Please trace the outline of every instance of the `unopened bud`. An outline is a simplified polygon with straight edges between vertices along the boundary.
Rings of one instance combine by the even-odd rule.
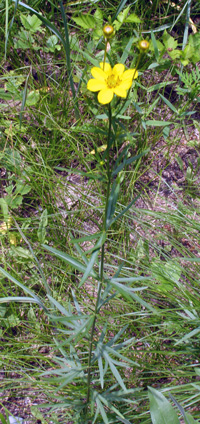
[[[108,40],[113,36],[114,30],[113,26],[109,24],[108,24],[103,27],[103,31],[104,37]]]
[[[150,43],[146,40],[142,40],[138,43],[138,47],[141,52],[145,52],[149,49]]]

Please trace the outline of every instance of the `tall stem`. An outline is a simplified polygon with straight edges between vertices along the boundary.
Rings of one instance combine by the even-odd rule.
[[[104,280],[104,268],[105,246],[105,241],[101,249],[101,256],[100,265],[99,280],[97,296],[94,313],[93,322],[91,330],[89,345],[88,367],[87,380],[87,390],[86,407],[88,412],[88,408],[90,399],[91,387],[90,388],[91,382],[91,363],[92,355],[93,341],[95,329],[95,326],[97,318],[100,298],[101,296],[102,285]],[[107,213],[111,182],[110,156],[111,135],[112,121],[112,112],[109,104],[109,125],[108,129],[107,148],[106,154],[107,166],[107,180],[106,199],[102,229],[102,231],[106,233],[107,229]]]

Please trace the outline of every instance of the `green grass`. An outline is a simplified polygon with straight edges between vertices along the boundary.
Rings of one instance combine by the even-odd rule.
[[[200,388],[199,348],[200,344],[199,317],[200,245],[199,226],[200,207],[199,198],[199,140],[193,134],[198,131],[199,102],[198,95],[198,33],[194,37],[190,26],[187,53],[181,56],[182,45],[187,35],[186,9],[190,13],[188,3],[182,2],[177,7],[171,2],[152,2],[148,9],[143,1],[130,5],[129,15],[134,12],[142,22],[123,22],[113,38],[107,60],[113,64],[124,61],[128,69],[137,65],[138,53],[137,42],[144,37],[151,41],[150,48],[139,64],[139,77],[133,84],[129,104],[125,101],[113,108],[113,114],[123,105],[113,125],[113,135],[116,127],[116,138],[110,150],[110,163],[113,167],[127,145],[127,159],[140,155],[114,175],[112,185],[121,179],[113,223],[106,232],[104,259],[104,279],[101,278],[102,246],[96,244],[104,227],[104,212],[106,201],[107,155],[97,149],[107,143],[108,123],[106,107],[99,105],[94,94],[87,90],[87,81],[91,77],[90,68],[103,59],[104,47],[102,36],[95,33],[110,15],[111,21],[123,19],[122,13],[130,3],[121,1],[118,8],[113,1],[72,3],[62,5],[34,0],[30,6],[43,15],[42,26],[39,19],[30,29],[22,16],[29,17],[29,10],[19,5],[11,27],[14,6],[0,1],[1,36],[0,91],[0,152],[1,157],[0,212],[1,273],[0,278],[0,347],[4,377],[0,382],[0,391],[5,397],[22,399],[17,415],[23,417],[29,413],[31,423],[94,423],[144,423],[163,424],[165,417],[155,415],[156,407],[148,397],[148,386],[156,389],[170,401],[169,414],[177,413],[181,423],[199,422]],[[96,28],[89,31],[72,19],[82,14],[97,18]],[[199,2],[193,1],[191,15],[198,31]],[[84,284],[80,283],[91,257],[96,257]],[[58,37],[53,47],[48,42],[54,24]],[[102,283],[102,308],[96,309],[98,288]],[[23,413],[26,391],[33,406]],[[69,378],[72,367],[77,370],[81,365],[82,371]],[[12,405],[3,400],[4,416]],[[117,354],[108,350],[119,343]],[[183,409],[192,415],[194,421],[184,416]],[[98,361],[90,354],[90,348],[93,353],[99,351]],[[5,60],[6,31],[9,35]],[[133,205],[123,213],[124,209],[135,199]],[[108,352],[112,360],[106,364]],[[166,38],[165,28],[172,38]],[[185,74],[180,82],[180,71]],[[102,375],[102,363],[106,370]],[[118,333],[118,339],[111,341]]]

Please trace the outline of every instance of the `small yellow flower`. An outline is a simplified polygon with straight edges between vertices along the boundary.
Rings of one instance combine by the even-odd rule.
[[[98,95],[98,99],[99,103],[103,104],[107,104],[111,102],[113,98],[114,94],[125,99],[127,95],[127,90],[131,88],[132,81],[138,77],[138,73],[136,69],[130,69],[125,71],[125,66],[122,64],[116,64],[112,69],[110,64],[101,62],[100,64],[100,68],[94,66],[91,70],[91,73],[94,78],[89,80],[86,88],[90,91],[95,92],[99,91]]]
[[[106,150],[107,146],[108,145],[103,145],[97,148],[97,152],[102,152]],[[95,153],[95,150],[92,150],[90,153],[90,154],[95,155],[96,151]]]

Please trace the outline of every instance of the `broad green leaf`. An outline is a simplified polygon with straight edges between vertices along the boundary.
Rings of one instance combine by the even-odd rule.
[[[16,185],[15,194],[19,194],[23,196],[27,194],[31,191],[31,186],[27,185],[29,184],[24,184],[20,182],[19,181]]]
[[[48,28],[59,38],[63,45],[66,50],[66,44],[65,40],[61,34],[57,29],[49,20],[44,17],[38,12],[27,4],[26,4],[21,1],[12,0],[14,2],[28,10],[38,17],[46,26]]]
[[[40,98],[40,94],[39,90],[32,90],[27,93],[26,101],[26,105],[28,106],[32,106],[36,105]]]
[[[173,38],[173,37],[168,34],[166,30],[165,30],[162,38],[163,40],[163,42],[166,48],[169,49],[175,50],[177,48],[178,42],[178,41]]]
[[[159,391],[151,387],[148,387],[148,394],[150,402],[150,411],[152,422],[154,424],[180,424],[180,422],[176,413],[174,409],[164,395]]]
[[[129,15],[125,20],[126,23],[139,23],[143,22],[141,20],[136,14],[133,13]]]
[[[74,18],[73,17],[71,18],[76,24],[84,29],[90,30],[88,29],[93,29],[95,28],[97,23],[96,22],[95,18],[91,15],[80,14],[78,17]]]
[[[130,6],[129,6],[126,8],[118,14],[117,18],[118,22],[122,23],[120,24],[124,23],[124,22],[126,19],[130,9]]]
[[[196,421],[189,413],[185,412],[185,418],[186,416],[185,424],[198,424],[199,422],[200,421]]]
[[[32,261],[33,261],[33,257],[30,251],[29,250],[19,246],[17,247],[12,246],[12,252],[13,256],[18,257]]]
[[[58,43],[58,37],[54,34],[50,36],[47,41],[47,48],[46,50],[51,52],[55,52],[55,50],[61,50],[61,46]]]
[[[103,26],[103,13],[101,9],[97,7],[97,8],[94,14],[94,17],[98,26]]]
[[[35,15],[31,15],[25,16],[27,15],[20,14],[20,19],[22,23],[22,24],[27,31],[35,32],[40,31],[40,32],[42,31],[41,24],[41,20]]]

